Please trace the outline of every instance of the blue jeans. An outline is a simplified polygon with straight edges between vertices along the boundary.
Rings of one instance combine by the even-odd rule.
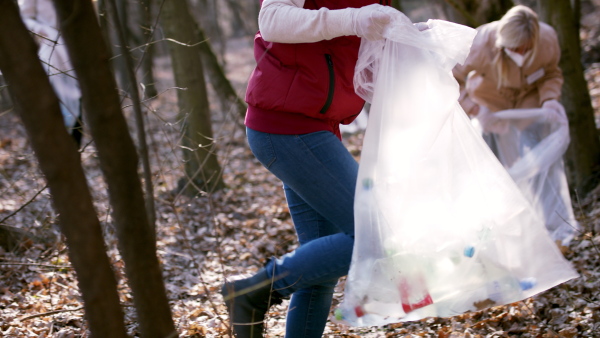
[[[284,135],[263,133],[247,128],[247,135],[250,148],[258,160],[270,171],[283,182],[285,194],[300,245],[297,249],[280,258],[271,260],[266,267],[270,277],[275,276],[274,288],[283,296],[292,295],[289,307],[286,326],[286,338],[299,337],[321,337],[329,314],[334,288],[339,278],[348,274],[354,241],[354,219],[353,208],[355,189],[358,171],[358,164],[339,139],[332,132],[325,131],[299,135]]]

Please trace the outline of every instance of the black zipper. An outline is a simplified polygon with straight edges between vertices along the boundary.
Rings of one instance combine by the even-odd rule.
[[[335,77],[332,58],[330,54],[325,54],[326,61],[328,66],[329,74],[329,87],[327,99],[325,103],[325,104],[320,111],[321,114],[325,114],[325,113],[329,108],[332,102],[334,93],[335,81]]]

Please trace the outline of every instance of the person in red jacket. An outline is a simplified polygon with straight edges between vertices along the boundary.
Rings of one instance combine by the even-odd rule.
[[[279,258],[270,260],[265,267],[249,278],[224,283],[222,291],[233,329],[238,338],[262,337],[264,318],[270,306],[281,302],[282,298],[291,296],[286,325],[286,337],[321,337],[327,321],[337,280],[349,272],[354,240],[354,218],[353,207],[358,164],[341,141],[339,125],[351,123],[361,111],[364,101],[354,92],[353,77],[361,39],[380,40],[394,8],[388,7],[389,0],[263,0],[259,16],[259,31],[255,37],[254,46],[256,66],[249,80],[246,96],[248,108],[245,122],[249,146],[256,157],[265,167],[281,180],[300,245],[296,250]]]

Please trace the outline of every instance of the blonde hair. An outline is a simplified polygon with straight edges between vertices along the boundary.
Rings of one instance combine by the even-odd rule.
[[[531,8],[521,5],[517,5],[512,8],[500,19],[497,31],[495,46],[499,49],[493,61],[496,66],[498,73],[498,89],[502,86],[507,76],[507,68],[506,64],[508,56],[503,52],[503,48],[516,48],[524,46],[529,46],[531,52],[525,65],[530,65],[535,58],[538,50],[539,23],[537,14]]]

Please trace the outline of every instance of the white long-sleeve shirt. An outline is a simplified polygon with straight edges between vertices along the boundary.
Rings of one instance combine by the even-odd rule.
[[[353,22],[356,9],[351,8],[332,10],[325,8],[321,8],[317,10],[303,9],[305,0],[264,0],[259,15],[259,29],[265,41],[284,43],[306,43],[332,39],[340,36],[356,34],[353,27]]]

